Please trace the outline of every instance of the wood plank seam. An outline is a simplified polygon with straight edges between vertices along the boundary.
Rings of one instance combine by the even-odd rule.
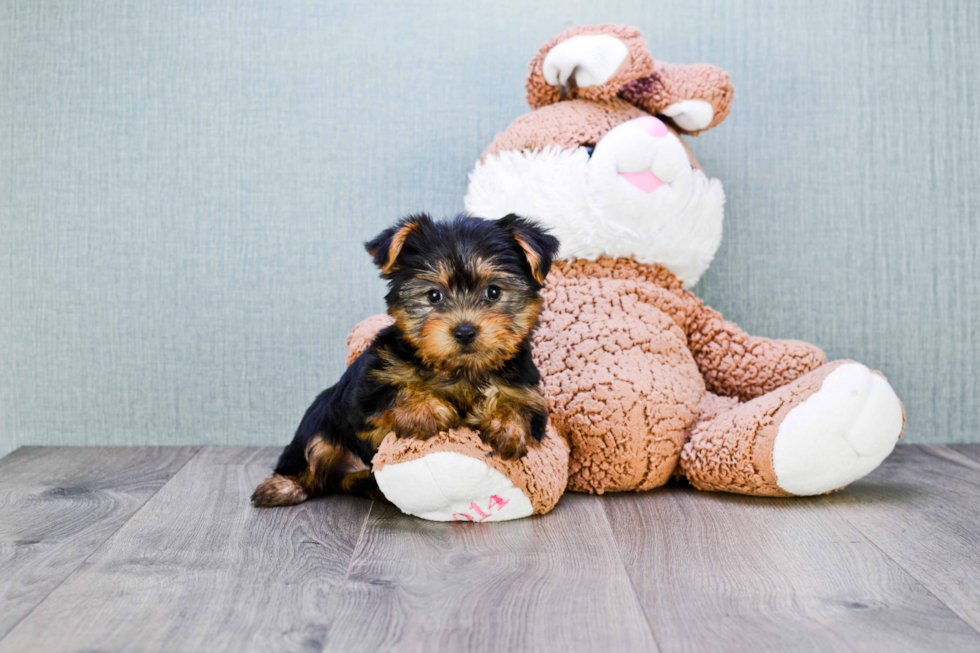
[[[955,615],[958,620],[962,622],[969,628],[979,635],[979,631],[957,611],[955,607],[950,605],[936,594],[899,561],[879,546],[877,542],[868,534],[863,531],[860,527],[845,516],[841,515],[846,522],[861,533],[861,534],[873,547],[897,565],[909,578],[913,582],[920,587],[927,593],[932,596],[941,604],[945,606]],[[835,508],[835,512],[839,513],[844,512]]]
[[[366,530],[369,519],[377,501],[372,500],[368,510],[362,522],[357,541],[354,547],[349,561],[347,567],[343,581],[337,595],[342,595],[350,577],[350,574],[355,560],[361,551],[363,547],[364,534]]]
[[[899,560],[890,554],[867,532],[861,527],[860,523],[856,523],[847,516],[847,512],[836,505],[832,505],[833,510],[855,529],[876,549],[893,562],[913,581],[941,604],[945,606],[961,621],[980,636],[980,631],[969,622],[957,609],[954,605],[950,605],[934,592],[919,578]],[[978,465],[972,460],[952,450],[947,449],[944,445],[918,445],[924,450],[946,461],[959,463],[970,469],[978,469]],[[951,455],[941,455],[947,453]],[[942,454],[939,449],[943,450]]]
[[[370,517],[377,502],[372,500],[362,522],[357,541],[354,546],[346,569],[344,578],[337,592],[338,598],[343,596],[348,583],[354,562],[363,548],[364,537]],[[329,623],[326,637],[324,637],[320,650],[321,653],[325,651],[330,639],[330,632],[333,628],[336,617],[336,612],[340,606],[339,601],[334,607],[334,614],[329,615]]]
[[[963,466],[975,471],[980,472],[980,463],[972,459],[945,445],[919,445],[922,450],[934,456]]]
[[[8,636],[41,605],[46,602],[51,595],[83,568],[89,560],[101,550],[103,546],[113,538],[127,524],[138,514],[142,511],[148,502],[177,476],[180,471],[191,461],[195,459],[204,450],[203,446],[193,447],[179,447],[182,448],[191,449],[195,452],[185,460],[180,466],[176,468],[168,479],[152,492],[128,518],[123,521],[109,534],[84,558],[77,563],[70,573],[48,591],[41,600],[37,602],[0,637],[0,644]]]
[[[655,629],[636,589],[633,578],[629,571],[623,558],[621,549],[604,506],[598,505],[611,540],[615,545],[615,551],[616,555],[624,574],[629,581],[630,589],[643,615],[648,627],[651,637],[655,643],[658,651],[662,653],[664,650],[657,638]],[[601,497],[595,496],[592,498],[596,502],[601,501]]]

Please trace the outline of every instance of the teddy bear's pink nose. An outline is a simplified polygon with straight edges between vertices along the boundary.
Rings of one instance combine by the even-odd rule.
[[[644,170],[637,172],[620,172],[619,174],[623,179],[636,188],[646,193],[651,193],[666,183],[649,170]],[[633,120],[629,122],[657,139],[668,135],[669,131],[664,123],[655,117],[651,116],[644,116]]]
[[[668,135],[669,131],[664,123],[655,117],[651,116],[644,116],[633,120],[632,122],[646,131],[646,132],[655,137],[663,137]]]

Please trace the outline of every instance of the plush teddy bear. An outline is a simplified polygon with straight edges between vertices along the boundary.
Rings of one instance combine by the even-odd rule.
[[[423,441],[387,437],[373,461],[377,480],[385,496],[405,512],[436,520],[493,521],[549,511],[565,489],[595,493],[652,490],[676,475],[699,489],[765,496],[815,495],[836,490],[873,471],[892,450],[905,425],[902,406],[884,376],[850,360],[828,363],[822,351],[809,343],[749,336],[688,291],[710,264],[721,239],[724,197],[721,183],[705,174],[679,134],[695,135],[720,123],[728,114],[734,90],[725,71],[709,65],[681,66],[654,61],[639,30],[626,26],[604,25],[570,29],[547,42],[531,61],[526,84],[531,112],[518,118],[490,144],[471,173],[464,206],[471,215],[495,219],[514,212],[538,222],[561,240],[561,251],[544,288],[545,306],[534,339],[534,354],[550,409],[550,435],[519,462],[499,461],[473,431],[460,430]],[[354,357],[389,318],[378,315],[357,326],[348,341]]]

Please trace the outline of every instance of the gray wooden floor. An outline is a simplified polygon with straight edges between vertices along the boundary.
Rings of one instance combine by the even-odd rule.
[[[292,508],[256,511],[246,501],[251,490],[266,474],[279,450],[264,448],[22,448],[0,462],[0,652],[15,651],[567,651],[980,651],[980,446],[904,447],[868,478],[833,496],[787,500],[700,493],[680,484],[645,494],[600,497],[568,494],[548,516],[500,524],[436,524],[404,516],[391,507],[349,497],[331,497]]]

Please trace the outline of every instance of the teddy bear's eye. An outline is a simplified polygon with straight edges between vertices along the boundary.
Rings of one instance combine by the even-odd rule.
[[[428,301],[432,304],[437,304],[443,300],[443,294],[439,290],[433,289],[428,291],[427,296]]]

